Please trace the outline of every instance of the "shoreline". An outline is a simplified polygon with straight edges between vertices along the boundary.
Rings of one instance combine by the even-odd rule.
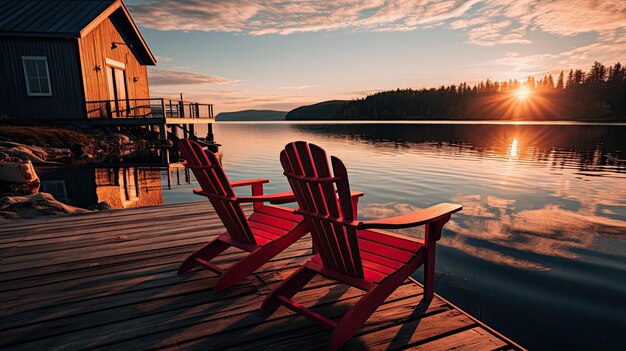
[[[604,126],[626,126],[626,120],[616,121],[591,121],[579,120],[557,121],[549,121],[527,120],[522,121],[502,120],[447,120],[443,119],[439,120],[334,120],[301,120],[267,121],[216,121],[215,124],[247,124],[251,123],[264,124],[412,124],[435,125],[447,124],[456,125],[472,124],[481,125],[479,124],[488,125],[575,125],[582,126],[587,125]]]

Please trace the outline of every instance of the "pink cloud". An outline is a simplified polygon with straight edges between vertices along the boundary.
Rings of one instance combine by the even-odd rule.
[[[162,30],[185,30],[239,32],[255,35],[281,34],[286,35],[300,32],[327,31],[347,28],[352,30],[375,31],[406,31],[433,26],[445,25],[454,30],[468,30],[468,43],[479,45],[492,45],[530,43],[527,33],[533,29],[564,36],[588,32],[596,32],[601,40],[610,40],[625,34],[626,1],[567,0],[545,1],[540,0],[522,1],[494,0],[446,0],[442,1],[430,0],[345,0],[341,1],[315,0],[294,1],[276,0],[253,1],[245,0],[151,0],[147,2],[128,6],[136,19],[144,27]],[[511,23],[507,26],[497,26],[503,23]]]
[[[265,94],[247,90],[239,90],[215,89],[208,85],[203,84],[197,85],[162,85],[151,88],[150,93],[152,97],[178,98],[180,92],[184,92],[184,98],[188,100],[214,104],[215,113],[235,111],[249,109],[268,109],[288,111],[294,108],[305,105],[309,105],[320,101],[320,97],[300,95],[278,94]]]
[[[161,86],[184,85],[207,84],[221,84],[237,82],[237,80],[230,79],[222,77],[193,72],[187,72],[171,70],[155,69],[150,69],[148,72],[150,84],[152,86]]]

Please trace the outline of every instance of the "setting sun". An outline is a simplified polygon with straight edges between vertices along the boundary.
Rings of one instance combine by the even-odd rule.
[[[516,99],[521,100],[526,100],[530,97],[531,93],[530,89],[526,87],[522,87],[520,88],[514,92]]]

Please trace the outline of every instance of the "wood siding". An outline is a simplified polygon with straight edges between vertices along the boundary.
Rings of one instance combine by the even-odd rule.
[[[0,116],[6,116],[18,120],[36,119],[41,120],[57,120],[80,119],[84,118],[84,107],[77,47],[76,41],[72,39],[45,39],[0,37]],[[48,64],[52,96],[29,96],[27,91],[22,60],[22,56],[46,56]]]
[[[123,39],[114,22],[111,18],[107,18],[83,38],[78,39],[78,45],[81,58],[81,66],[84,85],[84,95],[86,101],[110,100],[107,72],[106,58],[126,64],[126,82],[129,99],[144,98],[149,98],[148,80],[146,67],[141,65],[137,60],[131,49],[125,45],[117,45],[116,49],[112,49],[112,42],[128,42]],[[97,72],[96,66],[102,67]],[[137,78],[136,83],[133,79]]]

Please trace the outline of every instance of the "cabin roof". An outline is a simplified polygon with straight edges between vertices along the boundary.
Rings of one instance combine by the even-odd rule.
[[[0,0],[0,36],[25,37],[31,37],[82,38],[102,21],[109,17],[115,22],[123,38],[131,43],[135,54],[140,62],[145,65],[155,65],[156,61],[125,6],[121,0]]]

